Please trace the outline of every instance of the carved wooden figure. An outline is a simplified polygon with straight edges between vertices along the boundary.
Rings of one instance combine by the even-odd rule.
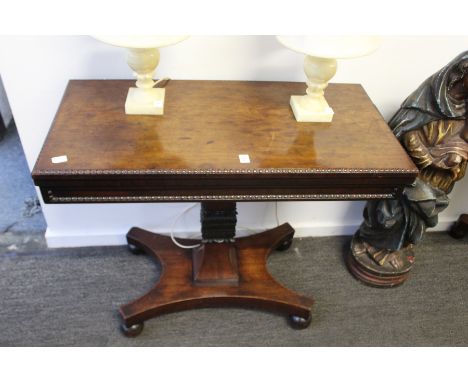
[[[400,196],[394,199],[368,201],[364,211],[364,221],[352,240],[350,252],[347,256],[347,264],[352,274],[362,281],[372,286],[389,287],[399,285],[405,281],[414,262],[414,246],[420,242],[427,227],[435,227],[438,221],[438,214],[449,205],[448,195],[457,181],[464,177],[468,156],[468,124],[467,113],[468,91],[468,51],[459,55],[446,66],[423,82],[420,87],[407,98],[389,123],[394,134],[400,141],[418,168],[420,172],[414,184],[406,187]]]

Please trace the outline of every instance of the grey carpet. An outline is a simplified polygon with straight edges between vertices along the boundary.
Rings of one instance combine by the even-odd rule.
[[[7,346],[468,346],[468,240],[456,241],[444,233],[429,233],[420,246],[411,278],[403,285],[394,289],[377,289],[368,287],[356,281],[347,271],[341,256],[349,241],[348,237],[296,239],[290,251],[272,254],[269,264],[270,272],[286,286],[315,298],[313,322],[308,329],[297,331],[290,329],[283,317],[271,313],[240,309],[203,309],[170,314],[147,321],[143,332],[138,338],[128,339],[120,334],[117,310],[120,305],[146,292],[157,279],[158,267],[149,257],[131,255],[125,247],[107,247],[27,251],[23,253],[9,251],[0,256],[0,345]]]
[[[3,140],[0,141],[0,233],[8,232],[13,233],[33,233],[44,232],[46,228],[46,224],[38,203],[37,197],[17,131],[12,121]]]

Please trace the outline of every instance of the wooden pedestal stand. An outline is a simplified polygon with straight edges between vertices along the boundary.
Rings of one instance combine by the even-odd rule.
[[[289,224],[284,224],[268,231],[247,237],[234,239],[236,219],[236,208],[234,202],[204,202],[202,206],[201,215],[203,240],[177,239],[184,245],[201,245],[193,249],[184,249],[174,244],[170,237],[159,235],[137,228],[132,228],[127,235],[127,240],[132,251],[137,253],[141,251],[155,257],[161,264],[162,271],[160,280],[148,293],[136,300],[121,307],[120,312],[123,319],[122,331],[127,336],[135,336],[141,333],[144,320],[164,314],[194,308],[225,307],[231,306],[270,310],[285,314],[293,328],[301,329],[308,327],[311,321],[311,311],[313,299],[298,294],[282,286],[269,273],[266,266],[267,258],[274,249],[286,250],[291,244],[295,232]]]

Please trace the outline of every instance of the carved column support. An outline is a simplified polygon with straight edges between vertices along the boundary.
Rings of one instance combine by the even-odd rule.
[[[203,241],[210,242],[231,241],[235,236],[235,228],[237,221],[236,202],[215,201],[201,202],[201,228]]]
[[[236,202],[214,201],[201,203],[201,221],[202,241],[201,245],[193,250],[192,255],[192,278],[195,285],[215,286],[220,285],[239,285],[238,256],[237,249],[234,244],[235,230],[237,219]]]

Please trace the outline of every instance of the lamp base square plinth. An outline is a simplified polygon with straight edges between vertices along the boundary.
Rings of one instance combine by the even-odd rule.
[[[135,88],[129,88],[129,89],[125,105],[125,113],[132,115],[164,115],[165,88],[153,88],[149,89]]]
[[[290,104],[297,122],[331,122],[333,118],[334,113],[332,108],[324,101],[325,105],[321,110],[312,110],[309,108],[304,107],[304,96],[296,96],[292,95],[290,99]]]

